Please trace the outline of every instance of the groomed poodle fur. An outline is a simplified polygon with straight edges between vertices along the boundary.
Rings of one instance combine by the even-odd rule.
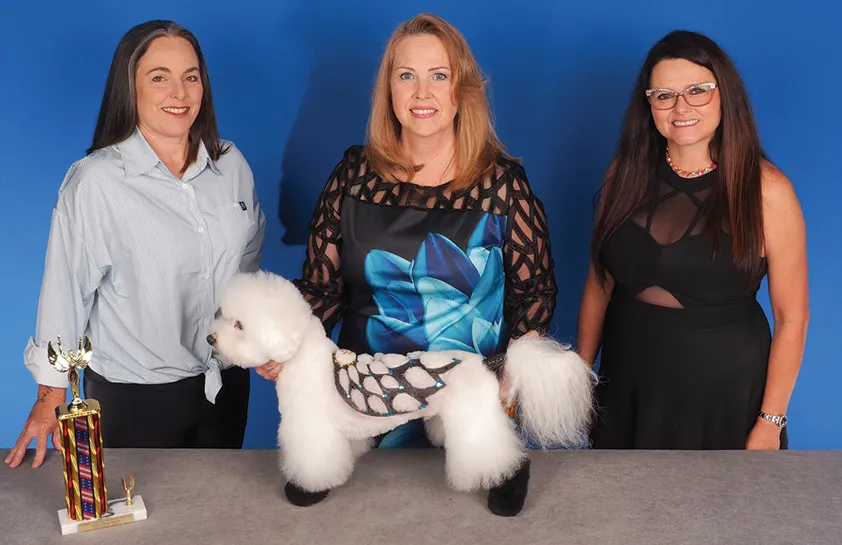
[[[370,449],[371,439],[413,419],[423,419],[430,441],[445,448],[448,483],[457,490],[489,489],[489,508],[498,515],[514,515],[521,510],[526,495],[529,467],[524,437],[541,446],[581,446],[593,412],[594,373],[575,352],[547,337],[518,339],[507,348],[504,371],[509,383],[507,404],[518,403],[521,431],[505,411],[499,396],[499,380],[480,354],[457,351],[420,352],[408,355],[357,355],[341,351],[326,334],[324,328],[296,287],[281,276],[262,271],[234,276],[222,297],[221,315],[212,325],[208,339],[223,360],[244,368],[260,366],[270,360],[285,364],[276,382],[279,410],[282,416],[278,432],[282,472],[288,480],[286,495],[296,505],[310,505],[323,499],[329,490],[344,484],[351,476],[356,460]],[[376,361],[407,361],[408,356],[416,366],[405,374],[413,380],[441,368],[434,393],[422,399],[394,396],[394,411],[362,411],[363,405],[354,406],[351,393],[358,402],[362,395],[392,395],[357,378],[357,382],[337,379],[343,368],[355,378],[358,367],[386,385],[386,367]],[[335,355],[354,358],[353,363],[368,361],[371,367],[349,366]]]

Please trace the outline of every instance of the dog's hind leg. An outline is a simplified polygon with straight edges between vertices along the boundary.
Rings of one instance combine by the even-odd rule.
[[[437,404],[444,430],[444,444],[446,451],[446,466],[449,483],[458,490],[471,490],[479,488],[502,491],[508,501],[498,510],[499,502],[489,500],[489,506],[496,514],[511,515],[520,511],[526,496],[529,470],[525,450],[512,422],[503,409],[499,397],[499,384],[495,376],[480,364],[463,364],[448,372],[445,380],[447,387]]]

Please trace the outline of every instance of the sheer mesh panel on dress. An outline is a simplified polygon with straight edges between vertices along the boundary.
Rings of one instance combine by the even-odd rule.
[[[691,179],[687,179],[680,189],[660,179],[653,186],[653,190],[648,201],[633,214],[632,219],[637,225],[646,230],[654,241],[664,247],[678,243],[686,237],[702,235],[705,228],[708,199],[711,189],[707,186],[693,187]],[[649,287],[635,295],[639,300],[657,305],[675,308],[684,308],[675,295],[658,285]]]

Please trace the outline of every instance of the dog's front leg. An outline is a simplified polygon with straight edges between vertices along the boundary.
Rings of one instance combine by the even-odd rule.
[[[291,503],[301,506],[313,505],[326,498],[330,490],[345,483],[351,476],[356,460],[361,452],[361,445],[351,442],[326,419],[312,417],[299,419],[288,417],[282,417],[279,433],[279,443],[282,453],[282,471],[289,481],[285,488],[285,494]]]

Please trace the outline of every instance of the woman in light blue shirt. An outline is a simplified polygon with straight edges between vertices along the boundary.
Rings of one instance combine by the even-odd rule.
[[[196,38],[189,31],[169,21],[149,21],[130,30],[118,45],[110,70],[91,148],[85,157],[72,165],[62,183],[53,213],[35,335],[25,349],[25,362],[39,386],[37,400],[18,441],[5,461],[13,468],[20,464],[30,440],[37,439],[34,468],[43,462],[48,435],[58,429],[54,409],[66,399],[67,376],[54,370],[46,359],[46,345],[60,336],[68,345],[81,336],[89,336],[94,354],[84,374],[85,396],[99,400],[103,410],[103,436],[105,447],[242,447],[249,393],[249,375],[244,369],[224,369],[206,342],[207,327],[217,311],[221,288],[234,273],[259,268],[265,227],[250,168],[236,146],[219,138],[206,65]]]

